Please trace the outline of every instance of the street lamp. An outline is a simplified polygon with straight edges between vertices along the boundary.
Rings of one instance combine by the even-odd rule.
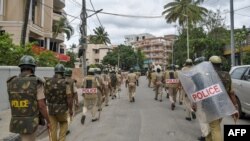
[[[188,15],[183,14],[183,17],[184,15],[187,19],[187,59],[189,59],[189,31],[188,24],[189,26],[188,22],[189,20],[188,19]]]

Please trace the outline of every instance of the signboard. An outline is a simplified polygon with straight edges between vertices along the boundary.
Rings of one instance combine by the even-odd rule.
[[[179,83],[179,79],[167,79],[164,81],[168,84],[174,84]]]
[[[83,88],[82,91],[83,94],[96,94],[97,92],[97,88]]]

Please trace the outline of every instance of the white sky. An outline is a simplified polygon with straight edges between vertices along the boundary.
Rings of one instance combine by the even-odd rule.
[[[145,33],[150,33],[156,36],[162,36],[168,34],[173,34],[177,33],[175,26],[174,28],[175,23],[167,24],[164,17],[160,18],[153,18],[149,19],[135,18],[120,17],[109,15],[99,13],[98,15],[101,22],[103,26],[108,33],[112,44],[123,44],[125,35]],[[103,9],[102,13],[103,12],[131,15],[152,16],[160,16],[163,10],[163,6],[169,2],[171,2],[174,0],[92,0],[95,10]],[[77,44],[80,36],[79,30],[81,6],[82,0],[66,0],[66,5],[65,9],[66,13],[78,17],[72,22],[73,17],[68,16],[69,21],[72,21],[71,24],[75,29],[75,33],[69,41],[65,40],[65,42],[68,47],[74,43]],[[241,28],[244,24],[246,27],[250,27],[250,0],[234,0],[235,17],[235,28]],[[230,0],[207,0],[201,5],[210,10],[214,10],[219,9],[223,12],[222,16],[226,17],[226,25],[230,28],[230,18],[229,11],[230,5]],[[100,25],[96,16],[95,15],[87,19],[87,34],[93,34],[93,30]],[[90,0],[86,0],[86,9],[92,9],[90,2]],[[92,12],[88,12],[88,15],[92,14]],[[237,10],[241,8],[245,9]]]

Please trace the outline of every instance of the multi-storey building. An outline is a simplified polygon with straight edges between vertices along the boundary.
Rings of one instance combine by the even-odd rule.
[[[148,33],[141,33],[143,34],[138,34],[126,35],[125,38],[125,45],[134,45],[132,44],[138,41],[141,41],[148,38],[152,38],[156,36],[153,35]]]
[[[28,24],[26,38],[26,42],[36,42],[37,44],[36,49],[39,50],[46,50],[44,49],[50,50],[56,52],[59,59],[67,57],[64,55],[66,47],[64,43],[64,36],[61,32],[57,37],[53,37],[52,27],[54,22],[58,21],[66,15],[63,9],[65,6],[65,0],[31,0]],[[1,32],[5,32],[10,33],[15,44],[19,44],[20,42],[25,8],[25,4],[27,0],[0,0],[0,22]]]
[[[172,53],[172,47],[175,36],[173,35],[174,36],[166,35],[168,36],[161,37],[157,37],[145,39],[141,41],[134,42],[133,45],[134,45],[136,49],[140,49],[145,54],[146,60],[148,60],[153,63],[153,64],[163,66],[161,67],[165,68],[165,65],[170,64]]]

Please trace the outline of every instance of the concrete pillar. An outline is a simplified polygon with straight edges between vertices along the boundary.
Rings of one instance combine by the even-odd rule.
[[[50,50],[50,38],[46,38],[47,42],[46,49],[49,50]]]

